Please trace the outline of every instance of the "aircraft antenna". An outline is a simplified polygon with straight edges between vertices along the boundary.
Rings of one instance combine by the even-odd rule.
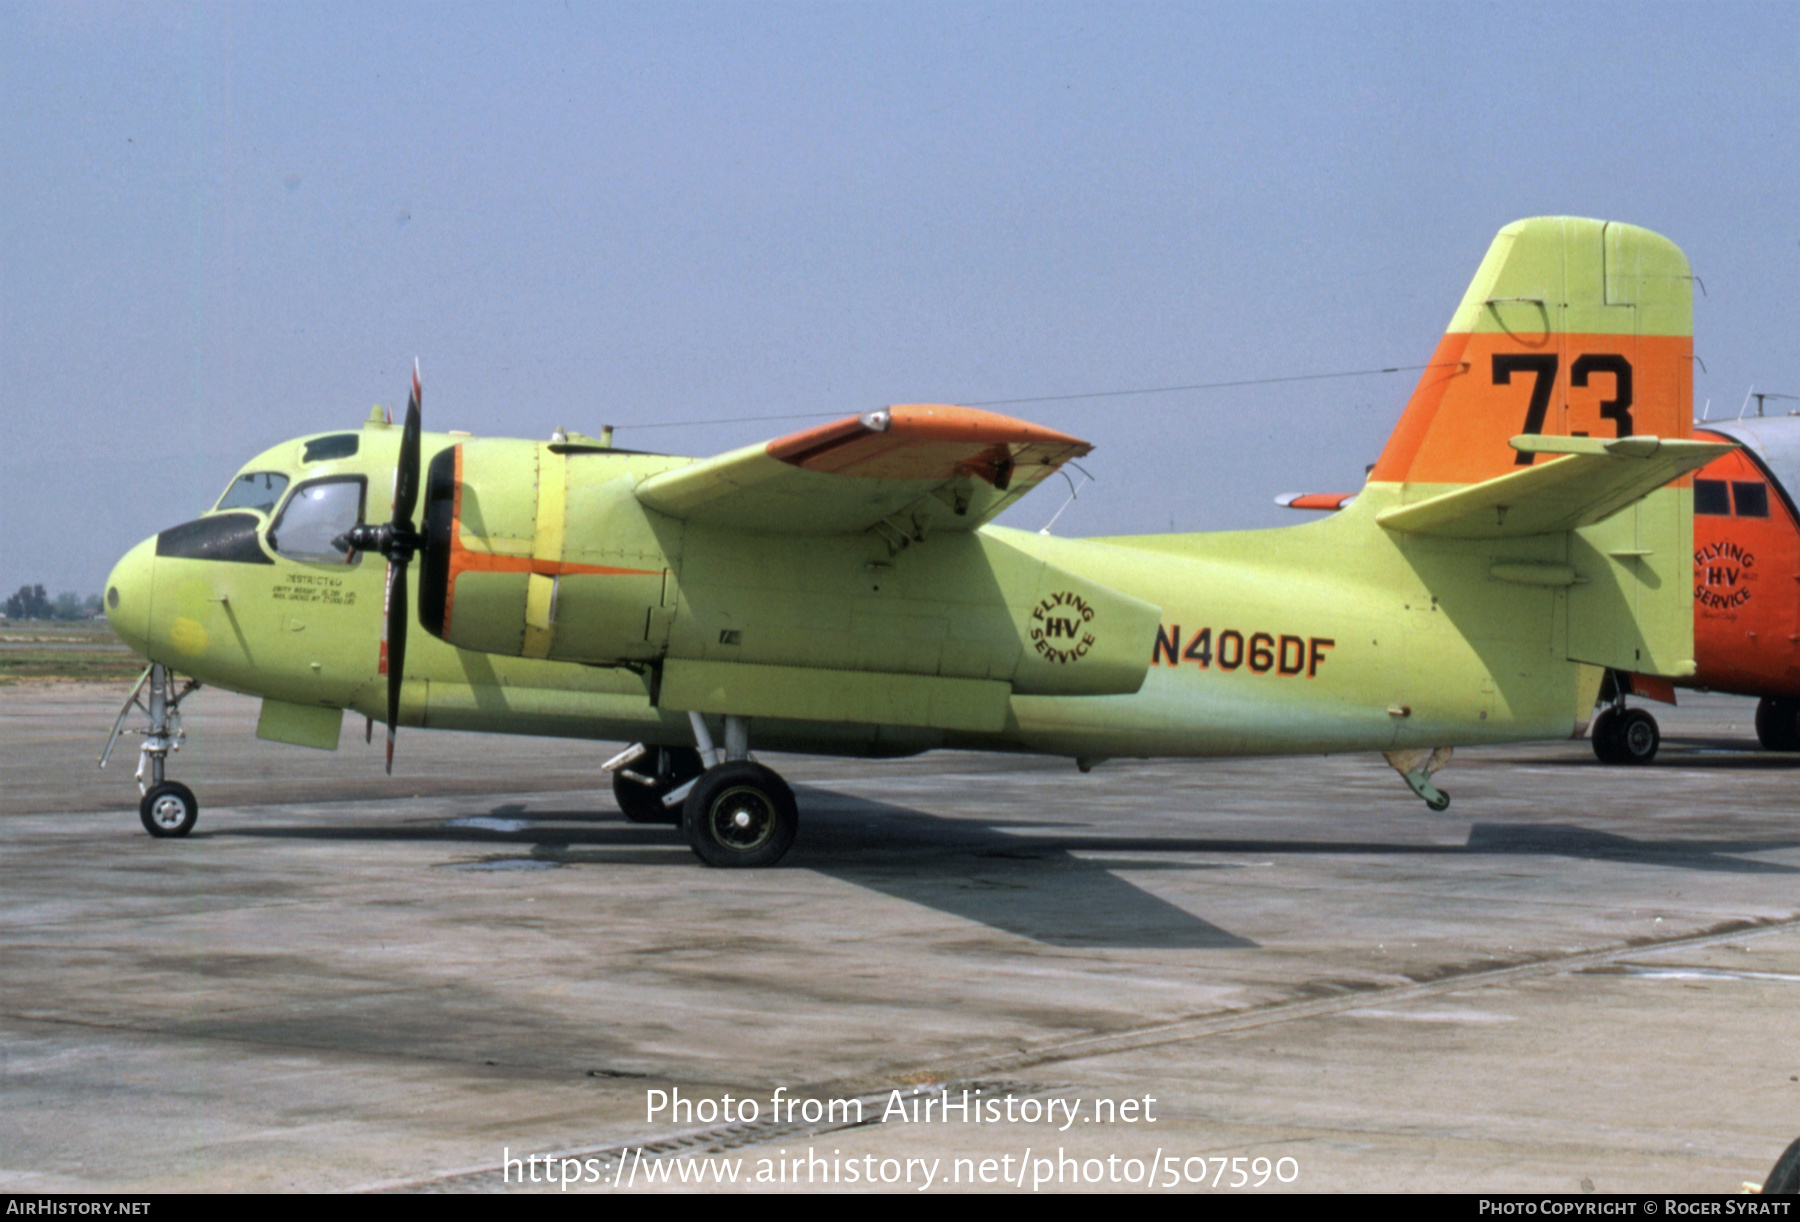
[[[1042,535],[1049,535],[1051,528],[1069,506],[1074,503],[1077,498],[1078,487],[1093,481],[1093,477],[1087,472],[1076,464],[1069,462],[1066,466],[1074,466],[1084,477],[1081,485],[1076,485],[1066,472],[1059,468],[1058,473],[1062,475],[1069,484],[1071,490],[1069,496],[1062,505],[1038,533]]]

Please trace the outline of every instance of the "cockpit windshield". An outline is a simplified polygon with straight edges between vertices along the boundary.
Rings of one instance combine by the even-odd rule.
[[[359,477],[334,477],[307,483],[298,487],[267,534],[268,543],[282,556],[296,560],[325,563],[356,563],[359,556],[342,542],[342,536],[361,520],[365,481]]]
[[[289,483],[287,475],[271,472],[257,472],[240,475],[222,497],[214,510],[249,509],[258,510],[266,514],[272,513]]]

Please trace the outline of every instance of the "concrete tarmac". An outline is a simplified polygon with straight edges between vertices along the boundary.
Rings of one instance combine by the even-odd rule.
[[[155,841],[138,826],[132,741],[104,773],[93,767],[123,688],[27,684],[0,690],[0,1190],[499,1189],[544,1167],[501,1161],[557,1151],[595,1188],[684,1186],[681,1175],[738,1176],[739,1188],[851,1188],[1009,1190],[1139,1190],[1226,1191],[1240,1177],[1267,1190],[1732,1191],[1763,1176],[1800,1127],[1800,838],[1795,757],[1756,749],[1750,700],[1683,693],[1680,709],[1653,706],[1666,738],[1650,768],[1602,767],[1584,741],[1461,751],[1438,779],[1454,804],[1431,814],[1377,756],[1104,764],[1084,777],[1067,761],[942,753],[887,763],[766,756],[797,787],[800,840],[779,869],[730,872],[703,869],[673,829],[627,824],[597,778],[612,745],[403,731],[393,779],[356,721],[335,755],[255,740],[255,701],[206,690],[187,703],[189,740],[170,768],[200,795],[201,822],[185,841]],[[852,1098],[866,1110],[860,1128],[816,1110]],[[647,1111],[678,1093],[694,1112]]]

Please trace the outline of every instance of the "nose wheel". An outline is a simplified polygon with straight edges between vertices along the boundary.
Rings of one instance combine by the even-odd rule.
[[[197,800],[190,788],[179,782],[166,781],[149,789],[140,800],[140,815],[144,828],[154,837],[165,838],[186,836],[197,822],[199,810]]]

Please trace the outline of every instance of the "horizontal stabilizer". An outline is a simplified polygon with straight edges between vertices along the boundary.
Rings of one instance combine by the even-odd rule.
[[[1327,511],[1333,512],[1342,509],[1355,499],[1357,493],[1286,493],[1275,498],[1275,502],[1278,506],[1300,510]]]
[[[1680,476],[1735,448],[1730,444],[1633,436],[1613,440],[1581,437],[1524,435],[1512,438],[1511,447],[1523,454],[1561,454],[1557,458],[1411,504],[1385,510],[1375,520],[1384,528],[1401,533],[1463,539],[1496,539],[1567,532],[1601,521]]]
[[[870,412],[653,475],[637,486],[635,496],[648,508],[687,522],[748,533],[814,535],[858,533],[897,516],[896,528],[911,536],[929,529],[972,530],[991,519],[1071,459],[1086,455],[1093,447],[1072,436],[995,413],[955,406],[907,405]]]

